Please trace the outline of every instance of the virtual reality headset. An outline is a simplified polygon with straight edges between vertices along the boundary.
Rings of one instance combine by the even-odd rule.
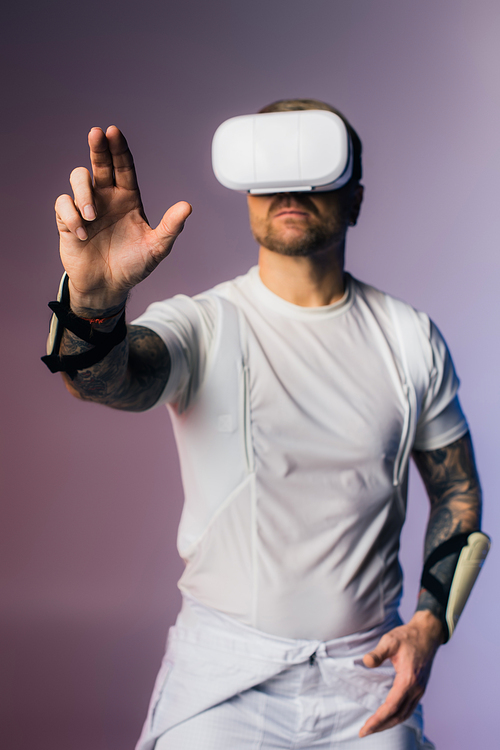
[[[351,138],[344,122],[338,115],[326,110],[300,110],[239,116],[231,118],[220,125],[215,133],[212,144],[212,166],[216,177],[221,184],[230,189],[253,194],[336,190],[346,184],[352,176],[353,158]]]

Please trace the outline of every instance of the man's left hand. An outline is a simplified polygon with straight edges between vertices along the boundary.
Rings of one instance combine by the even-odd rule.
[[[375,668],[381,665],[386,659],[390,659],[396,671],[395,679],[385,701],[366,722],[358,734],[362,737],[388,729],[406,720],[414,711],[425,690],[430,674],[432,663],[437,650],[444,639],[443,625],[429,610],[416,612],[409,622],[390,631],[383,636],[374,650],[362,657],[366,667]]]

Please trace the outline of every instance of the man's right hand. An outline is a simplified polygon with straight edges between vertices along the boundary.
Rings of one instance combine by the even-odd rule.
[[[69,195],[58,196],[55,206],[57,224],[60,236],[60,250],[62,262],[70,280],[70,297],[72,310],[81,315],[105,311],[109,314],[122,307],[130,289],[148,276],[169,253],[192,209],[189,203],[182,201],[172,206],[165,214],[155,229],[150,227],[144,214],[132,156],[124,136],[115,126],[110,126],[105,133],[99,128],[92,128],[88,136],[93,177],[86,168],[80,167],[72,171],[70,178],[74,199]]]

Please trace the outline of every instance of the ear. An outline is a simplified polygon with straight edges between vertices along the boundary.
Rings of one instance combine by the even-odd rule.
[[[350,216],[349,223],[350,226],[355,226],[357,222],[363,198],[364,192],[364,187],[359,183],[353,190]]]

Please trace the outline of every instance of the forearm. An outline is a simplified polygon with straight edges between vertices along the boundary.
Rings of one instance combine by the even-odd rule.
[[[89,368],[78,371],[72,379],[67,374],[62,375],[67,388],[77,398],[103,404],[113,408],[131,411],[143,411],[154,405],[165,387],[170,371],[170,357],[164,344],[154,332],[147,328],[139,326],[127,326],[127,337],[99,362]],[[91,345],[83,341],[66,329],[61,342],[60,352],[63,356],[76,354],[90,349]],[[102,324],[101,330],[105,330],[106,324]]]
[[[436,651],[448,636],[448,628],[444,624],[444,608],[431,593],[423,589],[420,593],[417,610],[408,623],[395,628],[384,635],[373,651],[362,658],[366,666],[372,668],[379,666],[385,659],[390,658],[396,670],[396,677],[385,701],[367,721],[360,731],[360,737],[387,729],[407,719],[415,709],[425,690]],[[469,433],[456,442],[442,449],[430,451],[415,451],[413,456],[427,490],[431,505],[431,511],[425,539],[425,559],[443,543],[457,534],[479,530],[481,507],[481,494]],[[449,590],[459,554],[452,553],[431,567],[432,574]]]
[[[63,194],[57,198],[55,206],[61,260],[66,272],[58,300],[49,303],[61,326],[67,329],[61,338],[59,326],[51,325],[47,354],[42,359],[52,372],[61,372],[69,389],[75,396],[124,410],[141,411],[155,405],[170,375],[170,356],[161,338],[147,328],[129,327],[127,332],[122,313],[128,292],[147,277],[170,252],[192,209],[185,200],[174,204],[164,215],[155,229],[148,224],[139,192],[133,159],[123,134],[113,125],[105,131],[93,127],[88,135],[92,172],[82,167],[73,170],[69,178],[74,195]],[[115,321],[96,324],[94,320],[111,317]],[[106,338],[107,325],[118,327]]]
[[[427,490],[431,506],[430,515],[425,538],[425,559],[445,541],[458,534],[479,530],[481,521],[481,491],[475,463],[470,435],[468,434],[445,448],[428,452],[414,451],[414,458]],[[444,591],[448,594],[460,552],[456,552],[449,555],[435,564],[432,569],[432,573],[443,586]],[[443,622],[444,616],[444,608],[429,591],[424,588],[419,593],[417,611],[429,610]]]

